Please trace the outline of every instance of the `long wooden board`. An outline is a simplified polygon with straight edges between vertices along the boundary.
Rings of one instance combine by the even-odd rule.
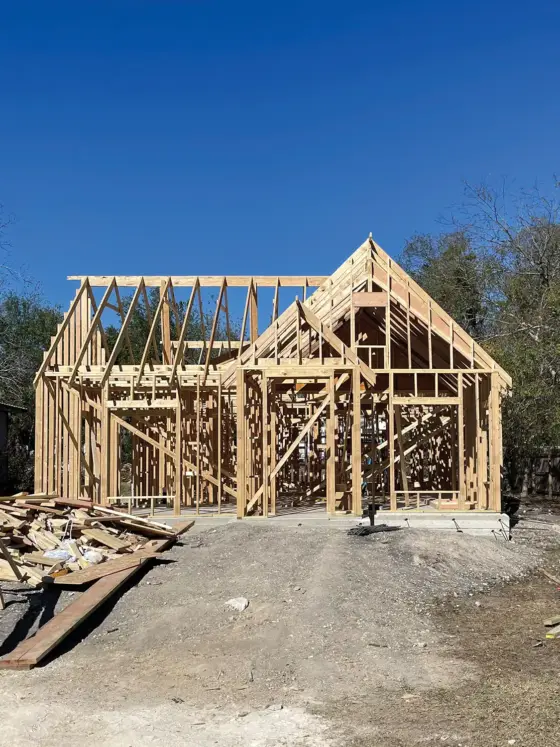
[[[76,585],[80,586],[120,571],[135,567],[141,564],[146,559],[156,557],[154,556],[161,554],[158,550],[147,551],[141,550],[136,553],[121,556],[117,558],[70,573],[66,575],[53,578],[47,576],[43,579],[47,583],[66,586],[71,585]]]
[[[37,633],[19,644],[13,651],[0,661],[0,669],[33,669],[72,632],[135,574],[150,558],[146,558],[141,564],[112,574],[98,580],[74,601],[37,631]],[[162,552],[172,545],[177,538],[193,526],[194,521],[188,521],[176,526],[174,537],[147,543],[150,549],[156,552]]]
[[[130,542],[121,540],[119,537],[116,537],[105,530],[93,528],[86,528],[81,530],[82,535],[99,543],[115,550],[129,551],[131,544]]]

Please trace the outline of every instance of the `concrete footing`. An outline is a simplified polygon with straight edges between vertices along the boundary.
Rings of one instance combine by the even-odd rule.
[[[480,512],[455,510],[446,512],[442,511],[379,511],[375,516],[375,523],[403,528],[425,529],[443,531],[451,531],[468,534],[492,534],[499,539],[510,539],[510,517],[506,514],[488,511]],[[365,518],[356,522],[369,525],[369,518]]]

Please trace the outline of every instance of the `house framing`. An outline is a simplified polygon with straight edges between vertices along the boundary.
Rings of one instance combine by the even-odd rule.
[[[106,504],[128,502],[130,510],[147,505],[152,509],[204,515],[272,516],[291,511],[323,511],[332,516],[341,512],[361,515],[365,502],[394,511],[500,510],[501,432],[501,399],[512,383],[508,374],[369,237],[330,277],[201,277],[71,276],[81,283],[36,376],[35,490]],[[131,342],[132,325],[141,308],[148,321],[140,353]],[[214,293],[212,322],[204,326],[204,293]],[[244,294],[234,325],[229,296],[233,291]],[[273,313],[263,313],[262,293],[269,293]],[[107,317],[119,333],[110,342],[107,335]],[[281,312],[280,294],[291,294],[291,303]],[[188,339],[196,317],[201,339]],[[130,461],[129,478],[123,477],[124,461]]]

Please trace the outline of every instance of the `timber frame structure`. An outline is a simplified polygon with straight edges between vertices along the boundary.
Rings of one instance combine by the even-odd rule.
[[[294,511],[361,514],[365,503],[392,510],[500,510],[501,438],[501,400],[511,385],[510,376],[369,237],[330,277],[251,277],[71,276],[81,283],[36,376],[35,490],[104,504],[128,502],[131,511],[139,508],[204,515],[271,516]],[[129,332],[135,315],[142,308],[149,322],[142,354],[134,358]],[[211,324],[204,327],[203,295],[212,291],[215,310]],[[258,305],[265,291],[271,296],[272,312],[265,327]],[[242,292],[237,326],[230,320],[231,292]],[[189,339],[189,325],[197,313],[202,339]],[[119,330],[115,340],[107,341],[106,318]],[[280,311],[280,294],[291,293],[290,303]],[[147,295],[158,293],[156,308]],[[125,458],[129,465],[126,480],[123,469]]]

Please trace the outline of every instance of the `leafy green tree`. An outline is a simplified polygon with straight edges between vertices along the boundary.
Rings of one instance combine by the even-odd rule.
[[[559,184],[555,184],[552,196],[536,190],[512,193],[506,189],[494,190],[486,186],[466,187],[465,201],[459,210],[459,218],[454,219],[454,232],[434,236],[412,237],[403,251],[403,263],[423,287],[509,371],[513,379],[512,393],[504,400],[503,419],[505,475],[511,489],[527,492],[532,484],[532,470],[536,458],[548,457],[550,466],[560,447],[560,206],[555,196]],[[551,493],[553,484],[549,468],[548,488]]]
[[[416,235],[407,242],[401,256],[401,261],[404,267],[425,290],[465,329],[474,337],[478,338],[482,335],[487,318],[488,306],[486,295],[488,290],[487,275],[484,264],[472,246],[468,234],[463,230],[438,236]]]
[[[0,401],[26,408],[25,412],[11,415],[8,446],[10,483],[14,490],[25,490],[33,488],[34,410],[34,377],[43,359],[43,352],[49,348],[51,336],[56,332],[56,327],[61,318],[61,310],[49,306],[36,295],[9,291],[0,300]]]

